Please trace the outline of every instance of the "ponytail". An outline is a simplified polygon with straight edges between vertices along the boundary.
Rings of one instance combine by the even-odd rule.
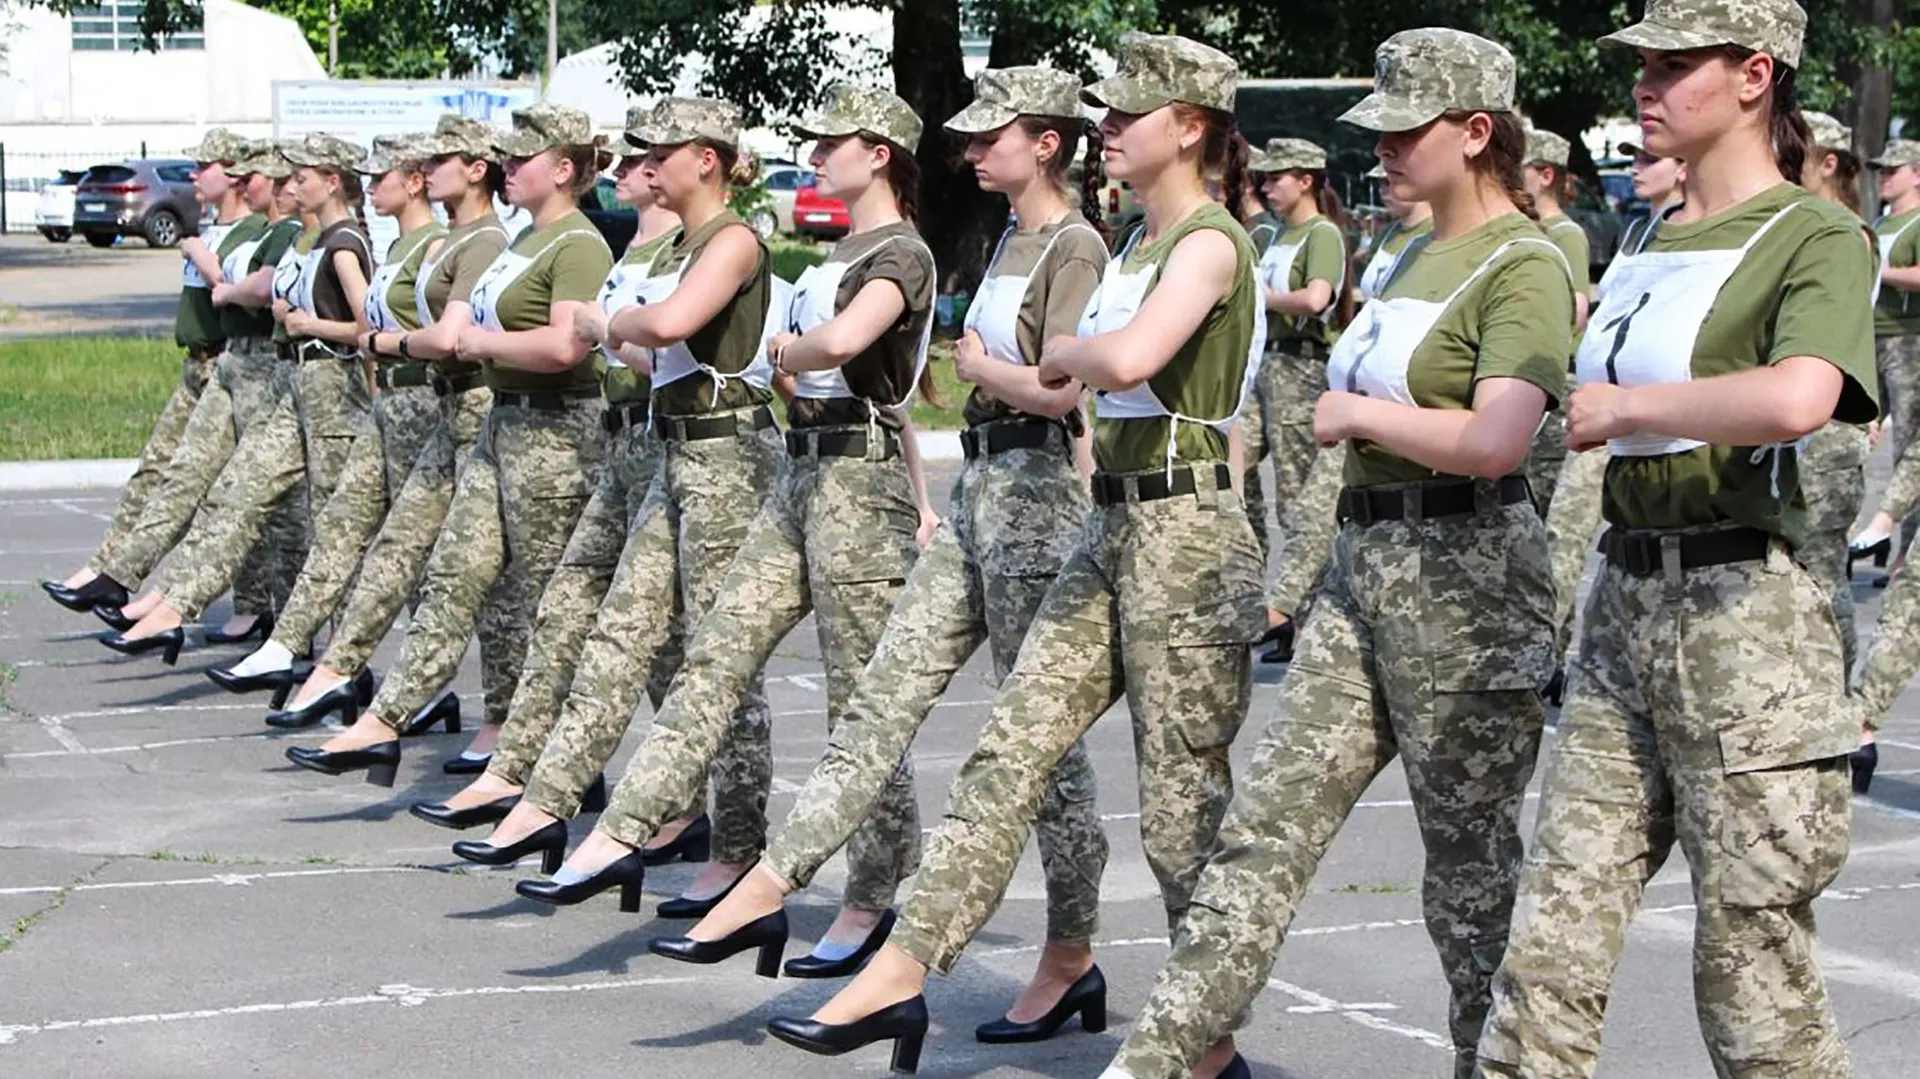
[[[1220,199],[1237,220],[1241,215],[1249,185],[1251,150],[1232,113],[1202,107],[1183,102],[1175,102],[1172,107],[1178,120],[1184,123],[1198,120],[1205,129],[1202,144],[1202,177],[1220,176]]]
[[[1343,264],[1350,263],[1345,247],[1349,224],[1341,199],[1327,184],[1324,172],[1309,173],[1313,179],[1315,203],[1319,213],[1331,220],[1341,235]],[[1350,324],[1355,313],[1354,291],[1349,282],[1343,280],[1336,283],[1335,310],[1336,328],[1344,328]],[[1350,265],[1342,268],[1350,270]]]
[[[1085,151],[1082,161],[1081,204],[1083,215],[1110,246],[1113,239],[1100,198],[1104,185],[1104,160],[1102,152],[1102,140],[1097,128],[1090,128],[1085,135]]]
[[[1783,174],[1790,179],[1801,177],[1813,138],[1809,126],[1797,102],[1796,71],[1787,69],[1776,82],[1769,119],[1770,140],[1776,163]],[[1852,197],[1857,201],[1857,190]]]
[[[890,148],[889,162],[883,176],[891,189],[902,217],[917,228],[920,220],[920,190],[921,170],[917,160],[913,154],[879,135],[862,131],[856,136],[870,149],[884,144]]]

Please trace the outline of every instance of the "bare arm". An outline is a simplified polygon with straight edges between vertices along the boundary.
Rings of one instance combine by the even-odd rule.
[[[1471,409],[1424,408],[1345,392],[1327,391],[1315,408],[1314,435],[1323,446],[1351,438],[1375,442],[1395,454],[1436,471],[1452,475],[1497,478],[1513,473],[1525,460],[1546,407],[1547,394],[1537,386],[1518,378],[1485,378],[1476,385]]]
[[[832,370],[842,366],[869,347],[898,322],[907,309],[906,297],[897,283],[889,279],[875,279],[867,282],[859,291],[831,320],[797,337],[790,334],[777,335],[770,346],[776,349],[780,370],[790,373]]]
[[[628,306],[617,313],[606,328],[609,342],[659,348],[682,342],[709,324],[736,295],[757,269],[761,251],[751,231],[744,226],[731,226],[716,234],[668,297],[658,303]]]
[[[538,373],[555,373],[571,369],[588,357],[591,348],[574,333],[573,322],[576,311],[592,305],[579,301],[564,301],[550,305],[548,324],[533,330],[498,332],[486,331],[470,326],[460,332],[456,350],[459,357],[470,362],[489,360],[507,367]]]
[[[1889,266],[1882,269],[1881,278],[1884,284],[1903,292],[1920,292],[1920,264],[1912,267],[1897,268]]]
[[[224,281],[221,263],[217,253],[208,246],[202,237],[197,235],[184,238],[178,244],[182,254],[197,270],[210,287]]]
[[[359,262],[349,251],[335,251],[332,257],[334,269],[350,308],[357,316],[354,321],[325,320],[300,312],[291,313],[288,318],[289,333],[311,337],[337,344],[356,345],[366,329],[364,312],[369,282]]]
[[[1574,294],[1575,312],[1574,334],[1577,336],[1585,332],[1589,320],[1591,301],[1587,291],[1576,290]]]
[[[1318,279],[1309,282],[1303,288],[1286,292],[1264,287],[1265,299],[1268,310],[1274,313],[1291,317],[1304,317],[1317,316],[1326,310],[1333,301],[1333,285],[1329,281]]]
[[[268,307],[272,300],[272,282],[275,267],[267,266],[257,270],[235,283],[222,283],[214,286],[212,299],[216,306],[236,305],[255,309]]]
[[[916,544],[922,552],[926,549],[941,520],[932,505],[922,457],[917,440],[917,431],[910,417],[902,410],[900,414],[903,422],[900,434],[903,455],[920,517],[920,525],[916,534]]]
[[[967,331],[956,345],[955,368],[957,377],[977,385],[995,398],[1022,412],[1058,419],[1078,407],[1082,391],[1081,383],[1071,379],[1057,387],[1042,386],[1038,369],[1032,366],[999,362],[989,357],[977,332]]]
[[[1159,372],[1200,327],[1209,313],[1231,289],[1237,267],[1238,255],[1229,237],[1215,229],[1194,231],[1179,242],[1160,274],[1159,282],[1127,325],[1089,338],[1058,336],[1047,342],[1038,368],[1042,385],[1056,387],[1073,378],[1100,390],[1125,391],[1145,382]]]
[[[1819,357],[1795,356],[1772,365],[1693,381],[1623,387],[1606,383],[1583,384],[1570,398],[1567,412],[1569,446],[1576,450],[1591,449],[1613,438],[1645,432],[1724,446],[1756,446],[1799,439],[1829,422],[1838,403],[1846,380],[1839,368]]]

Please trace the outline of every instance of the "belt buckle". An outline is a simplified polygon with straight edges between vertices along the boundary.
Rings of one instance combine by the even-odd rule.
[[[1631,575],[1639,577],[1652,577],[1660,568],[1658,538],[1623,536],[1621,540],[1620,561],[1622,568]]]
[[[1376,521],[1371,497],[1364,489],[1355,488],[1350,490],[1348,513],[1348,520],[1361,526],[1369,526]]]

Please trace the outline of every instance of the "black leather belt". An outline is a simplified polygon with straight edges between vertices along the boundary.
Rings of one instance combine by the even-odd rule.
[[[1330,357],[1330,347],[1323,342],[1304,338],[1269,341],[1269,350],[1306,359],[1324,362]]]
[[[770,408],[761,404],[748,412],[734,412],[702,416],[678,416],[656,415],[654,419],[655,429],[664,440],[675,442],[703,441],[731,437],[741,433],[757,431],[775,426],[775,419]]]
[[[1096,474],[1092,478],[1092,494],[1095,504],[1102,507],[1130,502],[1147,502],[1196,493],[1198,486],[1193,466],[1180,466],[1170,472],[1157,472],[1127,475]],[[1231,471],[1227,463],[1217,462],[1212,465],[1215,491],[1231,486]]]
[[[275,356],[279,359],[289,361],[294,361],[298,359],[298,353],[295,345],[287,341],[274,341]]]
[[[381,364],[375,367],[375,383],[380,390],[387,390],[429,386],[434,384],[435,375],[428,364],[420,362]]]
[[[973,460],[984,455],[991,455],[1015,449],[1042,448],[1054,440],[1054,432],[1060,432],[1059,443],[1065,445],[1069,441],[1061,424],[1039,419],[995,421],[968,428],[959,434],[965,460]]]
[[[786,431],[785,440],[789,455],[793,457],[868,457],[869,437],[867,430],[828,430],[802,429]],[[899,452],[898,438],[890,429],[884,432],[884,449],[880,459],[890,459]]]
[[[645,401],[633,404],[610,405],[603,415],[603,424],[610,434],[618,433],[625,428],[643,423],[648,413],[649,406]]]
[[[1765,560],[1775,537],[1759,529],[1736,528],[1712,532],[1673,535],[1677,542],[1679,566],[1683,570],[1710,566]],[[1664,542],[1671,533],[1625,533],[1611,527],[1601,536],[1597,548],[1610,564],[1633,576],[1646,577],[1662,572]]]
[[[454,374],[439,374],[434,377],[432,384],[437,394],[442,397],[465,392],[481,386],[484,382],[484,373],[479,370],[470,370]]]
[[[1474,512],[1478,506],[1482,481],[1469,480],[1431,485],[1392,489],[1345,488],[1340,493],[1337,509],[1338,520],[1344,523],[1350,521],[1364,526],[1380,521],[1410,519],[1429,520]],[[1530,490],[1524,477],[1508,476],[1492,484],[1499,504],[1503,506],[1531,500]]]
[[[219,343],[200,346],[190,346],[185,349],[186,358],[193,360],[208,360],[216,357],[226,350],[226,343]]]
[[[496,391],[493,397],[493,404],[497,407],[522,407],[550,411],[563,411],[582,401],[598,397],[600,392],[596,389],[584,391],[536,391],[532,392],[512,391]]]

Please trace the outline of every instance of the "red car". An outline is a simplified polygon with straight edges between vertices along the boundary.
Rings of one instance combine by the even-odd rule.
[[[818,193],[815,178],[810,174],[796,190],[792,218],[794,232],[802,236],[818,239],[838,239],[850,231],[850,216],[846,204],[841,200],[822,196]]]

